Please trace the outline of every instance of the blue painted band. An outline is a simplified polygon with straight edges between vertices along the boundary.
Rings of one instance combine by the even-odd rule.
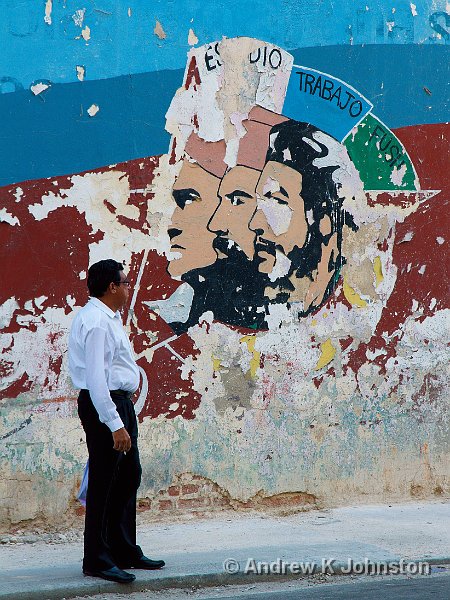
[[[0,95],[0,139],[2,159],[0,163],[0,185],[82,171],[135,158],[167,152],[169,137],[164,128],[166,111],[173,95],[183,80],[183,70],[161,71],[94,81],[89,81],[67,84],[55,84],[36,97],[28,89]],[[450,107],[448,84],[450,72],[450,47],[427,45],[389,46],[372,45],[368,46],[342,46],[293,50],[294,62],[328,73],[350,84],[374,105],[373,113],[391,128],[424,123],[436,123],[449,121]],[[97,104],[101,109],[93,118],[85,112],[93,104]]]

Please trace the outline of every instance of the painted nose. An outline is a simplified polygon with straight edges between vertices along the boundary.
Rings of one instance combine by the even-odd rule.
[[[182,233],[182,230],[175,228],[170,228],[168,231],[168,233],[170,240],[178,236]]]
[[[208,225],[208,229],[213,232],[219,236],[227,235],[228,231],[229,230],[224,228],[224,221],[220,214],[221,208],[220,206],[216,210],[211,219]]]
[[[250,220],[249,225],[249,229],[254,232],[257,236],[261,236],[264,232],[264,221],[261,217],[261,211],[257,209]]]

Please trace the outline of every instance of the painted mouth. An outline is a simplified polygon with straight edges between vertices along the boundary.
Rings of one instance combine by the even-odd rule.
[[[186,248],[180,245],[176,244],[172,245],[171,244],[171,249],[180,249],[185,250]]]
[[[262,252],[263,253],[268,254],[274,257],[276,256],[276,245],[272,242],[266,240],[260,239],[255,245],[255,253],[259,256],[265,260],[267,260],[265,258],[260,256]]]

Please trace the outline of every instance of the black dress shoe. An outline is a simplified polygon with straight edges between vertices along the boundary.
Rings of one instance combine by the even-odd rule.
[[[128,573],[121,569],[116,566],[106,570],[91,570],[83,569],[84,575],[89,576],[103,578],[103,579],[119,583],[130,583],[136,579],[135,575]]]
[[[124,568],[129,568],[149,570],[156,570],[161,568],[165,566],[165,562],[162,560],[153,560],[144,556],[139,559],[134,561],[130,564],[124,565],[120,565]]]

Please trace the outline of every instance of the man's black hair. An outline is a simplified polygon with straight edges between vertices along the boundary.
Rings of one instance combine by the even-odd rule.
[[[87,286],[88,286],[90,297],[102,297],[112,282],[118,284],[120,283],[120,272],[124,269],[123,264],[112,259],[105,259],[94,264],[89,268],[88,273]]]
[[[329,155],[329,149],[313,135],[321,131],[312,124],[289,120],[272,127],[270,134],[270,143],[265,162],[274,161],[292,168],[302,175],[302,187],[299,191],[304,203],[305,215],[308,225],[308,229],[306,241],[302,248],[296,248],[288,255],[298,277],[310,276],[320,262],[324,243],[327,243],[333,234],[337,233],[338,254],[330,259],[329,272],[335,273],[329,285],[324,299],[326,299],[335,287],[344,259],[341,254],[342,229],[345,222],[352,226],[342,207],[342,201],[338,193],[338,185],[333,179],[333,172],[340,167],[337,163],[324,166],[317,166],[312,163],[317,159],[322,159]],[[331,223],[331,233],[325,236],[320,230],[320,222],[325,215],[329,216]]]

